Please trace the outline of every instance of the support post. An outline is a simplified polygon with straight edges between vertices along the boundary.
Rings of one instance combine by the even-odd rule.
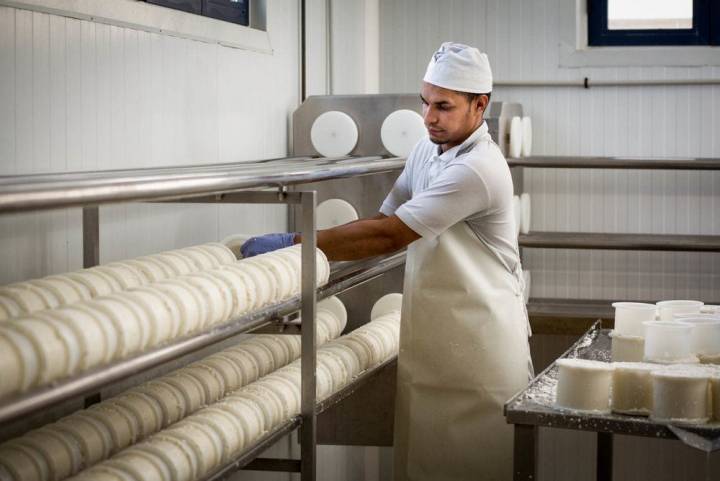
[[[513,481],[537,481],[537,469],[538,431],[538,427],[533,425],[516,424],[514,428]]]
[[[83,207],[82,214],[83,242],[83,268],[89,268],[99,264],[99,206]]]
[[[596,481],[612,481],[613,461],[613,433],[597,432],[597,439],[596,472]]]

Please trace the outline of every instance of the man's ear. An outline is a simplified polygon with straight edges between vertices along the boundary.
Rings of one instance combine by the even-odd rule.
[[[486,95],[480,95],[477,100],[478,104],[478,109],[480,109],[483,115],[489,103],[489,97]]]

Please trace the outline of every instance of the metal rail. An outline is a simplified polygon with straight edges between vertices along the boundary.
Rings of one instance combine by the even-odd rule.
[[[630,157],[599,157],[577,156],[532,156],[520,158],[508,158],[508,166],[513,167],[542,168],[584,168],[607,169],[631,169],[654,170],[720,170],[720,158],[690,158],[678,157],[656,158]]]
[[[0,183],[0,213],[6,213],[74,207],[84,207],[99,204],[167,200],[225,193],[234,191],[300,184],[400,170],[405,166],[405,159],[397,158],[362,157],[358,158],[320,159],[307,162],[288,163],[288,159],[278,159],[271,162],[257,163],[217,164],[213,166],[195,166],[153,170],[147,169],[50,175],[4,177]]]
[[[563,232],[533,232],[526,234],[520,234],[518,238],[519,245],[525,248],[582,249],[605,250],[630,250],[680,252],[720,252],[720,235],[690,235],[668,234],[635,234],[613,233]]]

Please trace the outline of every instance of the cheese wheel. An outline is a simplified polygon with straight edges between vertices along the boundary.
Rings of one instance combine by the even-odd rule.
[[[339,345],[332,343],[322,347],[322,349],[318,351],[318,355],[321,352],[327,352],[335,354],[343,363],[350,379],[352,379],[358,375],[362,370],[359,360],[353,351],[348,347],[344,345]]]
[[[24,362],[23,355],[20,351],[21,347],[17,346],[11,337],[15,334],[7,335],[4,327],[0,323],[0,366],[2,366],[2,376],[0,376],[0,398],[10,393],[18,392],[21,388],[24,382],[26,366]],[[23,338],[22,345],[30,347],[29,341]]]
[[[236,419],[241,426],[244,434],[241,449],[246,447],[253,441],[259,437],[265,430],[263,413],[259,406],[254,402],[243,398],[228,398],[213,405],[213,409],[223,410],[227,412]]]
[[[89,290],[91,297],[95,297],[108,294],[122,290],[122,288],[116,280],[105,274],[93,268],[65,274],[63,275],[83,285]]]
[[[102,465],[95,466],[80,473],[75,477],[74,476],[73,481],[137,481],[134,477],[125,471],[113,466],[108,466],[103,463]]]
[[[13,298],[7,295],[0,292],[0,320],[5,320],[24,314],[22,309]]]
[[[301,374],[300,365],[299,361],[294,363],[276,371],[271,375],[282,378],[288,382],[296,389],[299,394],[301,387]]]
[[[265,346],[256,342],[252,339],[250,339],[242,344],[242,350],[246,352],[254,358],[260,369],[260,376],[263,376],[276,369],[275,362],[272,352]]]
[[[39,285],[32,281],[28,281],[6,286],[10,288],[14,287],[22,291],[29,291],[29,292],[34,302],[35,297],[39,298],[41,301],[40,305],[41,309],[54,308],[62,304],[61,300],[53,291]],[[27,295],[29,293],[23,293],[23,295]],[[35,311],[26,311],[30,313]],[[0,288],[1,291],[4,288]]]
[[[345,323],[341,322],[335,313],[322,308],[318,304],[317,316],[316,314],[318,326],[322,324],[327,331],[328,340],[336,338],[339,336],[344,328]]]
[[[110,430],[102,423],[85,411],[80,411],[61,419],[49,427],[49,429],[71,436],[79,447],[82,455],[83,466],[90,466],[108,457],[113,451],[114,444]]]
[[[186,416],[186,401],[183,394],[180,389],[164,381],[163,379],[153,380],[140,386],[133,388],[133,392],[145,394],[154,400],[160,408],[162,413],[162,419],[161,426],[165,427],[176,422]]]
[[[149,339],[147,347],[154,347],[166,341],[171,338],[171,334],[178,329],[178,318],[171,319],[171,313],[158,292],[139,291],[134,289],[124,293],[123,297],[143,310],[147,320],[146,328],[149,332]]]
[[[104,402],[99,404],[96,404],[85,410],[88,416],[103,424],[110,434],[112,441],[112,445],[111,454],[120,450],[134,443],[137,439],[139,435],[139,427],[132,414],[122,407],[112,403]]]
[[[280,409],[277,405],[266,399],[264,393],[249,389],[248,385],[226,397],[226,401],[230,402],[238,400],[243,400],[254,405],[261,413],[261,424],[263,427],[263,431],[267,431],[271,429],[275,426],[275,419],[279,417],[278,409]]]
[[[150,339],[150,331],[148,325],[147,315],[142,311],[140,307],[130,302],[124,294],[113,294],[108,296],[104,296],[88,302],[87,306],[102,313],[109,318],[115,327],[117,335],[116,358],[123,358],[140,351],[146,347]]]
[[[207,324],[201,327],[207,327],[211,325],[218,324],[226,320],[229,309],[228,302],[229,295],[226,297],[221,289],[218,288],[216,282],[206,277],[192,275],[188,276],[184,276],[180,279],[194,288],[202,296],[202,300],[209,310]]]
[[[103,354],[101,362],[106,363],[117,358],[119,349],[119,345],[118,341],[119,337],[118,329],[111,317],[107,315],[102,311],[94,308],[90,301],[85,301],[71,306],[78,311],[84,312],[89,318],[93,319],[94,323],[102,330],[105,341],[105,350]]]
[[[269,389],[260,382],[256,382],[244,387],[240,391],[240,393],[247,394],[253,394],[257,396],[256,399],[259,402],[263,402],[268,409],[267,411],[268,417],[268,425],[273,427],[280,423],[284,420],[285,403],[281,397],[277,396],[275,392]]]
[[[339,322],[338,326],[341,328],[335,334],[339,336],[342,331],[345,327],[347,322],[347,310],[343,302],[336,296],[331,296],[317,303],[317,308],[332,312]]]
[[[222,442],[218,435],[209,427],[189,417],[181,421],[169,430],[175,433],[183,440],[190,444],[198,455],[198,459],[201,473],[206,473],[220,464],[222,452]]]
[[[58,275],[46,276],[43,280],[51,281],[57,284],[63,284],[68,286],[74,290],[79,298],[79,300],[87,300],[92,298],[92,292],[85,285],[70,278],[64,275],[60,274]],[[64,290],[62,294],[65,294]],[[66,302],[67,304],[72,302]]]
[[[217,372],[211,368],[200,363],[192,364],[182,369],[181,372],[195,378],[200,384],[204,391],[205,404],[210,404],[221,398],[225,393],[225,385],[222,376]]]
[[[215,242],[207,243],[196,246],[197,248],[201,249],[215,257],[221,265],[227,264],[231,264],[237,261],[237,259],[230,249],[226,246],[221,243]]]
[[[298,294],[300,292],[301,278],[295,272],[295,270],[290,261],[281,256],[270,254],[267,261],[269,266],[276,276],[281,279],[281,283],[284,289],[280,289],[278,294],[283,300]]]
[[[139,428],[138,439],[143,439],[163,428],[164,416],[162,408],[156,400],[149,396],[141,392],[131,390],[107,401],[111,405],[116,404],[127,410],[135,419],[135,423]]]
[[[106,265],[94,267],[93,269],[107,274],[115,279],[121,286],[123,290],[143,285],[147,283],[138,269],[133,266],[119,262],[114,262]]]
[[[192,449],[187,443],[180,440],[175,436],[170,436],[163,433],[159,433],[148,440],[136,446],[137,449],[142,449],[149,453],[154,455],[163,461],[170,471],[172,480],[190,480],[195,479],[199,476],[198,467],[198,462]]]
[[[184,403],[184,411],[187,416],[194,412],[206,404],[205,395],[205,390],[198,380],[180,370],[163,377],[163,382],[169,384],[177,389],[183,397]]]
[[[326,256],[322,250],[318,248],[316,255],[316,274],[318,287],[326,284],[329,278],[330,270],[330,266]],[[301,257],[302,253],[301,248],[301,244],[297,244],[293,246],[273,252],[274,255],[287,255],[296,257],[301,266]]]
[[[7,356],[9,361],[8,368],[3,365],[3,377],[8,376],[9,381],[4,380],[3,383],[7,382],[7,390],[4,394],[24,391],[33,386],[37,385],[40,375],[40,371],[41,361],[32,341],[27,334],[3,323],[0,327],[0,345],[4,344],[10,347],[9,351],[13,352],[17,358],[16,362],[14,356]],[[9,366],[18,366],[15,372],[11,372]]]
[[[48,467],[51,474],[50,479],[63,479],[77,472],[81,469],[82,462],[81,453],[78,447],[72,438],[68,439],[66,435],[54,431],[45,427],[27,433],[21,437],[11,442],[20,444],[32,449],[41,454]]]
[[[255,305],[258,308],[263,307],[269,304],[276,302],[277,296],[277,286],[274,278],[270,270],[261,263],[255,262],[251,262],[251,259],[238,261],[234,266],[238,269],[244,272],[251,278],[254,285],[257,298]]]
[[[16,330],[26,337],[30,342],[35,353],[38,363],[39,375],[32,385],[41,385],[68,375],[69,359],[69,354],[65,343],[50,323],[43,320],[32,318],[18,318],[18,320],[9,322],[4,325],[8,328]]]
[[[352,351],[358,360],[362,372],[366,370],[370,366],[373,355],[367,345],[359,341],[357,338],[346,336],[333,342],[346,347]]]
[[[179,279],[167,279],[153,284],[153,287],[162,288],[166,294],[173,296],[178,299],[183,303],[185,315],[185,325],[182,327],[181,332],[189,333],[194,332],[210,322],[211,309],[205,303],[202,292],[199,289],[188,283]]]
[[[89,314],[86,310],[78,309],[77,305],[65,306],[53,310],[35,313],[35,317],[46,319],[52,319],[65,325],[73,332],[80,345],[79,362],[79,368],[82,370],[97,366],[103,363],[108,352],[109,352],[107,334],[104,329],[93,316]]]
[[[53,306],[69,304],[81,300],[77,290],[73,288],[70,282],[63,282],[58,276],[53,278],[45,278],[28,281],[28,284],[33,285],[52,294],[58,301],[57,305]]]
[[[234,363],[228,359],[217,355],[214,355],[202,360],[200,364],[215,371],[221,376],[223,384],[225,387],[225,392],[230,392],[242,386],[243,375],[239,368]]]
[[[40,453],[25,446],[10,442],[0,446],[0,466],[3,466],[12,476],[12,480],[44,480],[49,478],[49,467],[40,454]]]
[[[218,307],[222,306],[224,308],[218,310],[219,314],[219,320],[215,323],[221,323],[230,319],[233,312],[233,288],[232,283],[223,278],[221,279],[212,275],[207,272],[199,272],[188,275],[186,279],[205,279],[211,283],[207,284],[209,290],[211,284],[216,293],[219,294],[222,300]]]
[[[16,284],[7,286],[0,287],[0,296],[11,299],[19,309],[19,315],[26,314],[57,306],[57,301],[54,302],[55,306],[49,306],[41,293],[43,291],[35,287],[25,284]]]
[[[245,299],[247,304],[247,308],[246,312],[249,312],[261,307],[261,303],[262,299],[259,299],[256,284],[252,276],[247,273],[243,268],[234,264],[220,266],[220,270],[231,272],[235,278],[242,282],[237,284],[238,289],[242,287],[245,292]]]
[[[187,261],[191,263],[194,271],[200,271],[212,269],[217,267],[220,263],[215,258],[208,253],[200,249],[196,249],[192,248],[185,248],[175,251],[175,254],[183,256]]]
[[[556,362],[559,371],[556,395],[556,405],[561,408],[592,412],[605,413],[610,412],[610,392],[612,380],[613,364],[597,361],[573,358],[562,358]]]
[[[332,374],[326,365],[318,363],[316,370],[316,396],[318,400],[323,400],[330,396],[333,392],[333,381]]]
[[[283,377],[272,374],[257,382],[259,385],[273,392],[275,396],[281,403],[282,408],[281,415],[282,420],[286,420],[299,413],[301,404],[300,391],[295,385]]]
[[[653,387],[653,400],[650,418],[657,422],[667,422],[701,424],[707,422],[710,416],[710,407],[708,403],[711,376],[708,372],[689,369],[670,369],[666,368],[651,372]]]
[[[289,358],[289,362],[290,362],[300,357],[301,351],[301,337],[298,335],[279,335],[278,337],[280,341],[284,344],[290,353]]]
[[[183,321],[182,304],[178,303],[175,297],[167,295],[163,290],[157,289],[153,286],[144,286],[133,289],[127,292],[137,293],[149,301],[152,298],[160,301],[164,309],[164,314],[166,321],[165,329],[161,327],[160,332],[166,332],[167,339],[172,339],[178,336],[184,330]]]
[[[319,350],[317,353],[317,360],[318,364],[321,364],[329,370],[332,381],[332,388],[333,392],[343,387],[351,381],[351,374],[347,369],[343,359],[333,352],[326,350]]]
[[[150,481],[171,481],[171,471],[161,459],[149,453],[137,448],[131,448],[120,453],[113,458],[103,463],[104,466],[118,469],[128,474],[135,480]]]
[[[251,339],[255,342],[264,346],[271,351],[276,369],[289,363],[294,360],[289,345],[282,340],[283,335],[256,335]]]
[[[258,362],[253,355],[239,348],[235,349],[231,348],[223,351],[222,355],[235,364],[242,373],[243,375],[243,384],[248,384],[257,380],[260,376],[261,369]]]
[[[390,293],[380,298],[373,306],[370,317],[371,321],[373,321],[378,318],[395,311],[400,312],[402,305],[402,294],[398,293]]]
[[[658,369],[657,365],[635,362],[613,362],[611,407],[612,411],[617,413],[648,416],[652,408],[652,399],[653,393],[651,372]]]
[[[248,303],[247,293],[243,285],[244,279],[236,275],[233,271],[218,269],[201,273],[197,275],[210,276],[222,284],[229,294],[229,304],[231,307],[227,318],[231,319],[235,318],[248,311]]]
[[[136,259],[122,261],[123,264],[126,264],[137,269],[145,278],[145,284],[152,283],[172,277],[174,273],[165,265],[149,256]]]
[[[176,255],[170,251],[151,255],[150,257],[157,262],[165,266],[166,270],[170,272],[170,277],[173,277],[186,275],[194,271],[191,263],[187,261],[184,257]]]
[[[235,417],[230,415],[225,410],[214,408],[211,406],[192,416],[191,420],[203,423],[212,428],[221,440],[221,447],[222,451],[221,456],[222,462],[228,462],[244,443],[244,434],[242,426]]]
[[[383,340],[389,343],[391,352],[396,353],[399,346],[399,320],[378,318],[375,322],[378,324],[375,327],[378,333],[383,336]]]

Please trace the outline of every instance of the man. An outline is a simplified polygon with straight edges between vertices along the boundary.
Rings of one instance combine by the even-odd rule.
[[[512,395],[525,387],[532,374],[528,342],[529,330],[523,299],[523,285],[512,206],[513,186],[507,162],[491,138],[483,118],[492,88],[492,75],[487,57],[475,48],[447,42],[432,56],[423,80],[421,98],[428,137],[419,141],[409,156],[405,168],[376,216],[318,232],[318,245],[331,260],[349,260],[390,253],[408,245],[399,354],[394,446],[396,480],[511,480],[512,452],[512,431],[503,418],[503,405]],[[301,242],[298,234],[272,234],[249,240],[242,248],[243,254],[253,255]]]

